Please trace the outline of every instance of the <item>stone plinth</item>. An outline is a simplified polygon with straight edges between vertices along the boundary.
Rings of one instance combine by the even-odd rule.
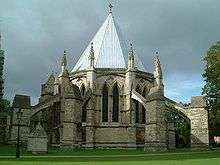
[[[47,136],[45,131],[41,125],[40,122],[36,127],[34,131],[28,136],[28,141],[27,150],[32,152],[34,154],[43,153],[47,153],[48,149],[47,151]]]

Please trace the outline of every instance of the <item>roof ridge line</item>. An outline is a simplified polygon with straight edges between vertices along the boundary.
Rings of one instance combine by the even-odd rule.
[[[118,38],[120,47],[122,51],[122,56],[124,60],[124,64],[126,68],[127,66],[127,58],[125,58],[125,57],[127,53],[127,51],[126,53],[124,49],[126,48],[124,46],[126,45],[127,46],[126,42],[125,44],[125,40],[122,34],[120,27],[117,22],[117,19],[116,21],[112,15],[113,20],[115,27],[114,25]]]
[[[107,30],[107,26],[109,26],[110,19],[109,21],[108,19],[108,22],[106,26],[105,30],[101,43],[101,45],[98,52],[99,52],[98,56],[97,54],[97,59],[95,59],[96,61],[95,62],[95,66],[96,66],[98,59],[99,55],[100,57],[100,51],[103,45],[104,40]],[[113,14],[109,13],[108,18],[111,14],[112,17],[112,15]]]

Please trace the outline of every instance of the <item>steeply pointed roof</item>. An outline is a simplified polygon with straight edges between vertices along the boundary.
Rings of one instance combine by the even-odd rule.
[[[128,52],[127,48],[129,47],[124,41],[120,35],[119,37],[120,32],[118,27],[111,12],[110,12],[107,18],[87,47],[76,64],[72,71],[73,72],[88,69],[89,65],[89,59],[91,43],[93,43],[94,51],[94,67],[97,68],[127,68],[127,60]],[[136,55],[135,58],[135,66],[140,70],[145,71],[145,69],[140,61]]]

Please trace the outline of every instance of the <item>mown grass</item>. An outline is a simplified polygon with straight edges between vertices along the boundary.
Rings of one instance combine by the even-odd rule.
[[[0,164],[8,165],[12,165],[17,164],[15,165],[26,164],[35,164],[39,165],[48,164],[48,165],[53,164],[63,165],[76,164],[84,165],[91,164],[95,164],[99,165],[104,164],[104,165],[113,164],[129,164],[127,165],[134,164],[150,164],[154,165],[159,164],[168,165],[186,165],[190,164],[194,165],[213,164],[220,164],[220,151],[218,150],[214,151],[210,150],[204,151],[179,150],[166,152],[157,152],[152,153],[146,152],[142,150],[118,150],[114,149],[108,150],[97,150],[99,149],[91,150],[82,150],[84,149],[76,150],[71,150],[73,151],[68,150],[50,149],[46,155],[31,156],[31,154],[22,149],[21,159],[16,159],[13,157],[3,157],[6,156],[15,156],[15,146],[0,146],[0,155],[3,155],[0,158]]]
[[[76,155],[74,156],[81,155],[104,155],[133,155],[151,153],[155,154],[156,153],[173,153],[190,152],[194,152],[193,150],[187,149],[182,149],[165,151],[155,152],[147,152],[142,149],[138,149],[134,150],[130,149],[127,150],[123,149],[119,150],[121,149],[76,149],[72,150],[55,148],[49,148],[48,152],[46,155],[60,155],[58,156],[65,155]],[[5,145],[1,146],[0,144],[0,156],[9,156],[14,155],[16,150],[15,145]],[[26,151],[26,148],[21,148],[21,155],[32,155],[31,153]],[[44,155],[46,154],[42,154]]]

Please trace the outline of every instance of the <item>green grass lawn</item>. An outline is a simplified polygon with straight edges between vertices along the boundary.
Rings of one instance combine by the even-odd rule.
[[[32,156],[31,154],[27,152],[23,149],[22,150],[21,158],[18,160],[14,158],[15,152],[15,146],[0,146],[0,165],[32,165],[46,165],[44,164],[53,165],[71,165],[69,164],[78,165],[108,165],[112,164],[129,165],[133,164],[138,165],[138,164],[161,165],[205,165],[220,164],[220,150],[210,151],[212,150],[206,151],[200,151],[180,150],[165,152],[159,152],[151,153],[140,150],[96,150],[98,149],[92,150],[75,150],[71,151],[65,150],[62,151],[58,149],[50,149],[48,153],[49,154]]]

